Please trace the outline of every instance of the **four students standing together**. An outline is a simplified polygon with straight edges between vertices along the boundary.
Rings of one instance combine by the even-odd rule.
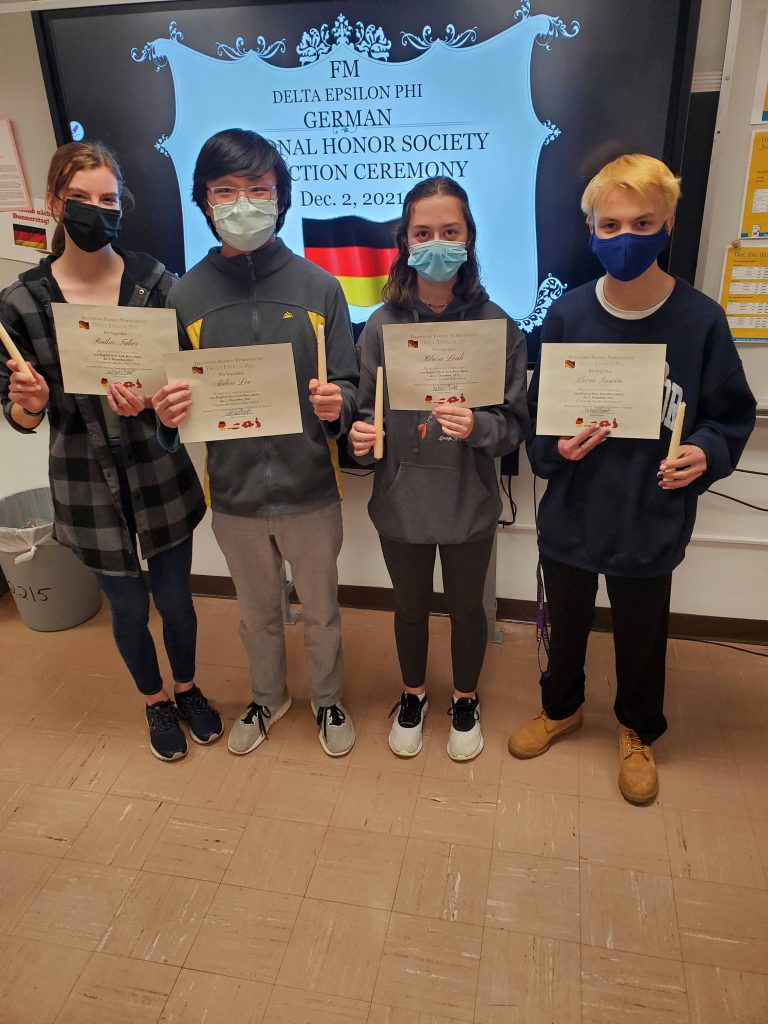
[[[542,677],[542,711],[510,737],[509,750],[517,758],[542,755],[555,739],[581,727],[585,658],[599,572],[605,574],[614,617],[621,793],[635,804],[655,799],[658,783],[651,745],[663,732],[664,671],[671,577],[692,534],[697,495],[734,469],[754,424],[755,406],[722,310],[713,301],[661,270],[656,262],[673,226],[680,183],[660,161],[644,156],[620,157],[592,179],[582,199],[593,248],[606,276],[567,293],[549,312],[542,341],[667,343],[667,394],[658,441],[609,438],[606,428],[586,428],[572,437],[535,436],[538,369],[526,400],[526,349],[523,335],[479,283],[475,225],[465,190],[445,177],[419,182],[406,197],[384,299],[362,332],[357,360],[344,297],[336,278],[291,252],[277,236],[291,204],[290,173],[275,147],[255,133],[231,128],[206,141],[195,166],[192,196],[220,244],[177,282],[151,257],[113,248],[126,195],[115,157],[99,145],[70,143],[56,151],[49,178],[48,201],[62,237],[52,256],[0,294],[0,317],[34,372],[33,384],[12,361],[0,368],[0,397],[10,426],[31,433],[48,411],[56,535],[95,571],[111,606],[116,644],[146,702],[152,752],[168,761],[187,753],[179,716],[197,742],[212,742],[224,732],[220,717],[194,683],[195,616],[189,586],[192,530],[204,513],[202,491],[176,432],[192,404],[188,385],[171,381],[148,402],[113,384],[106,399],[64,393],[50,312],[50,301],[172,306],[177,312],[181,347],[194,349],[286,342],[293,347],[304,432],[295,435],[208,442],[207,480],[214,530],[235,584],[251,674],[251,699],[227,738],[232,753],[248,754],[290,708],[281,609],[283,560],[289,561],[303,612],[308,682],[321,745],[329,756],[342,756],[354,745],[355,729],[341,698],[342,653],[336,565],[342,539],[337,441],[344,434],[357,461],[371,464],[376,367],[384,364],[383,327],[388,324],[495,319],[506,320],[506,370],[502,403],[481,409],[436,405],[431,414],[392,410],[385,392],[386,449],[375,467],[370,512],[392,582],[395,600],[395,635],[404,688],[391,713],[390,748],[400,758],[418,755],[428,706],[425,683],[432,576],[438,549],[450,619],[453,681],[447,751],[457,761],[471,760],[483,750],[478,685],[487,640],[482,594],[501,505],[494,460],[527,441],[533,472],[549,481],[541,506],[539,545],[552,622],[550,666]],[[147,625],[149,598],[141,575],[137,537],[150,574],[175,683],[174,702],[164,690]],[[685,401],[684,443],[676,460],[665,460],[677,402]],[[328,384],[317,380],[316,336],[322,326],[327,346]]]

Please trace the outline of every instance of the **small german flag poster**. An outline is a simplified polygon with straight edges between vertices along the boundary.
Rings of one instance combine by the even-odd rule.
[[[36,264],[44,256],[49,253],[55,223],[46,208],[43,200],[33,198],[31,209],[16,209],[0,212],[0,258]]]
[[[304,256],[330,273],[338,279],[350,306],[367,307],[378,305],[382,300],[382,289],[397,251],[395,244],[395,232],[398,221],[375,222],[358,216],[345,216],[326,220],[303,218]]]

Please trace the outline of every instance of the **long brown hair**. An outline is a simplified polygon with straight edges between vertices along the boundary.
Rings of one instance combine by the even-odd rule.
[[[117,158],[113,151],[101,143],[95,142],[70,142],[60,146],[53,155],[48,172],[47,185],[48,203],[53,198],[60,198],[78,171],[104,167],[113,173],[116,178],[121,205],[127,200],[132,201],[131,194],[124,184],[122,172]],[[64,249],[65,235],[63,224],[59,222],[55,230],[52,241],[52,252],[54,256],[60,256]]]
[[[471,304],[478,303],[486,298],[486,294],[480,282],[480,272],[475,250],[476,234],[476,225],[470,209],[467,193],[455,180],[447,177],[433,177],[417,183],[405,197],[401,219],[396,230],[395,238],[397,254],[390,268],[388,279],[383,289],[383,300],[398,309],[411,310],[418,298],[417,283],[417,270],[408,266],[409,248],[407,238],[408,228],[415,204],[420,200],[439,195],[454,196],[459,202],[468,230],[466,263],[459,268],[456,284],[453,289],[453,294]]]

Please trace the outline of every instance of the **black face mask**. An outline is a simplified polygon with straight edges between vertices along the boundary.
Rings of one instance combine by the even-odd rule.
[[[96,252],[118,237],[121,223],[121,211],[107,209],[68,198],[65,204],[63,218],[63,224],[69,236],[77,247],[87,252]]]

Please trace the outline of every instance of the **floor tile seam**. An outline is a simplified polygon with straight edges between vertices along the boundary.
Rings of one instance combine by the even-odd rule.
[[[313,876],[317,866],[317,862],[328,832],[329,825],[325,824],[323,833],[313,867],[312,872],[301,896],[296,915],[282,953],[279,964],[275,973],[273,983],[273,991],[282,969],[289,948],[305,901],[311,898],[306,895]]]
[[[96,951],[92,950],[82,969],[77,975],[60,1005],[53,1020],[54,1024],[58,1021],[65,1006],[74,992],[80,980],[87,970],[96,955]]]
[[[579,969],[579,999],[580,1003],[579,1016],[579,1021],[583,1024],[582,1020],[581,1001],[581,981],[582,977],[581,960],[581,948],[583,944],[579,941],[552,937],[533,934],[528,932],[512,932],[513,934],[522,935],[530,939],[544,939],[559,943],[565,943],[570,946],[576,947],[578,951]],[[483,926],[483,932],[481,942],[481,950],[480,961],[478,965],[475,1006],[473,1016],[473,1022],[478,1020],[480,994],[480,973],[482,965],[483,955],[483,950],[485,946],[485,937],[486,929],[490,926]]]
[[[142,868],[136,870],[136,875],[107,924],[94,952],[106,955],[119,957],[124,955],[131,959],[147,962],[166,964],[183,968],[194,944],[205,919],[222,883],[207,879],[188,878],[177,874],[170,875],[156,870]],[[209,882],[216,887],[207,903],[205,912],[202,916],[192,941],[181,965],[172,964],[168,961],[153,960],[145,957],[139,957],[132,954],[109,954],[99,948],[112,924],[116,920],[134,889],[138,886],[142,874],[153,875],[162,878],[183,878],[188,881],[199,882]]]

